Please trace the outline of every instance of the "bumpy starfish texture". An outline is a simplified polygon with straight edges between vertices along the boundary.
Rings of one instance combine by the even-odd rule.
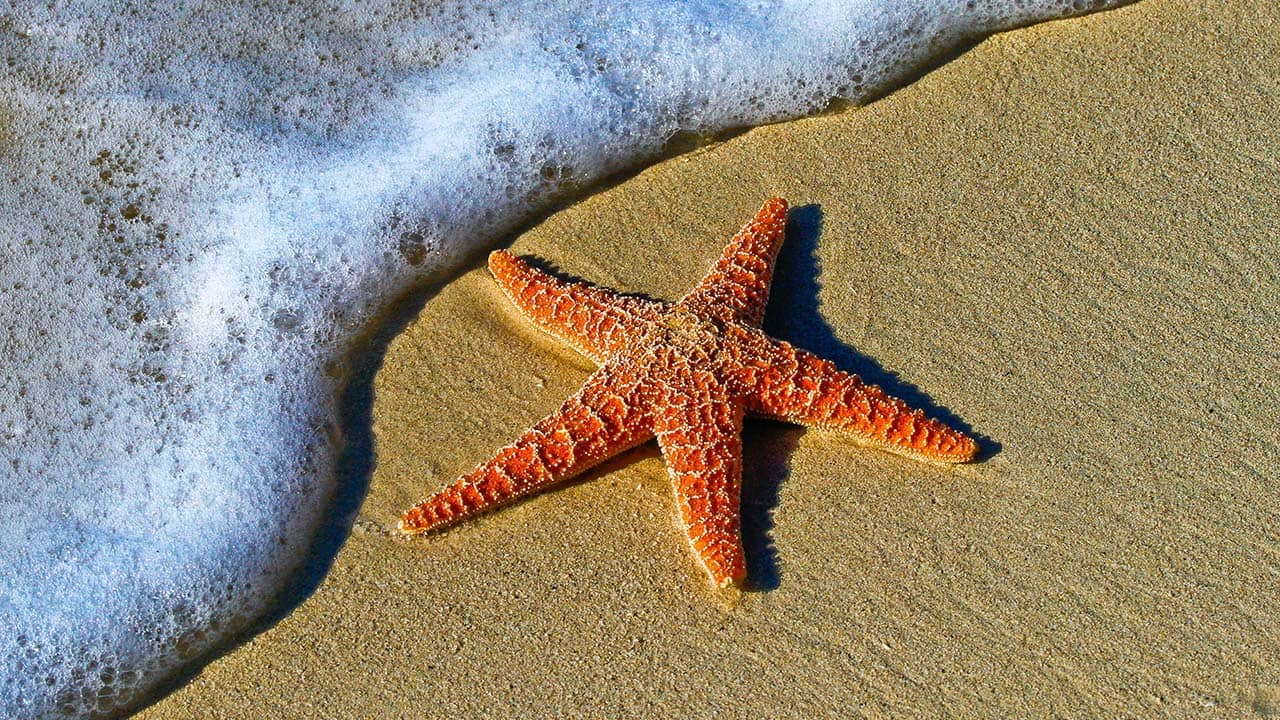
[[[574,347],[600,364],[578,393],[480,466],[404,514],[399,528],[409,534],[441,528],[567,479],[616,454],[656,437],[668,467],[687,538],[715,585],[722,587],[741,582],[747,575],[740,535],[741,433],[744,414],[836,431],[857,441],[915,458],[955,463],[973,460],[978,446],[973,439],[808,352],[767,336],[760,328],[771,283],[774,261],[784,236],[788,203],[773,197],[731,241],[709,274],[681,300],[672,304],[623,294],[581,282],[566,282],[538,270],[503,250],[490,254],[489,268],[508,297],[539,327]]]

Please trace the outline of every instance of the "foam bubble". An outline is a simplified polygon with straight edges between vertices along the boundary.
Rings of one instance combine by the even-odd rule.
[[[333,492],[337,438],[336,402],[345,352],[381,306],[420,279],[449,268],[555,198],[657,154],[676,133],[704,134],[812,113],[836,98],[856,100],[877,92],[957,42],[997,29],[1100,7],[1106,3],[1039,0],[765,2],[383,2],[368,3],[20,3],[0,18],[0,173],[0,310],[7,321],[0,337],[0,545],[0,713],[10,718],[112,714],[255,616],[299,566]]]

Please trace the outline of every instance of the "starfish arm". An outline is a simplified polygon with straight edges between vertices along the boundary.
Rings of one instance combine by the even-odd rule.
[[[641,379],[617,366],[607,364],[594,373],[579,392],[566,401],[557,411],[540,421],[511,444],[498,450],[494,456],[452,484],[406,512],[399,523],[402,532],[416,534],[444,527],[550,486],[584,471],[602,461],[654,437],[647,406],[643,401]]]
[[[775,197],[766,202],[757,214],[730,242],[713,268],[680,303],[696,311],[724,313],[726,308],[730,315],[724,319],[756,327],[761,326],[769,293],[775,260],[784,238],[788,205],[785,199]]]
[[[741,433],[744,410],[741,402],[733,402],[725,395],[723,387],[712,382],[709,373],[694,373],[689,390],[676,388],[655,418],[655,432],[672,480],[683,525],[690,544],[714,583],[721,588],[741,582],[746,574],[740,527],[740,492],[742,476]]]
[[[489,255],[489,268],[504,292],[521,311],[545,331],[569,344],[601,365],[625,345],[627,338],[639,332],[644,324],[657,318],[666,305],[658,301],[623,294],[583,282],[566,282],[531,266],[508,252],[499,250]]]
[[[738,379],[745,388],[748,410],[754,414],[807,426],[833,430],[892,452],[920,459],[956,463],[971,461],[978,451],[977,441],[887,394],[878,386],[864,383],[858,376],[838,370],[832,362],[784,342],[753,333],[756,337],[754,357],[738,366]]]

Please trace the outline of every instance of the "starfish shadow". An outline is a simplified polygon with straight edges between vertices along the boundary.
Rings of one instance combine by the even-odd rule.
[[[763,326],[770,335],[782,338],[833,361],[840,368],[857,376],[977,439],[981,447],[979,461],[999,452],[1000,444],[980,434],[917,387],[901,380],[898,376],[844,343],[819,311],[820,265],[816,251],[822,227],[822,212],[818,204],[793,208],[788,217],[787,236],[776,264],[771,297],[788,299],[787,303],[770,302]],[[805,429],[778,423],[749,420],[744,430],[744,473],[742,495],[742,537],[748,565],[748,591],[775,590],[781,583],[779,556],[771,537],[773,509],[778,505],[780,487],[790,474],[787,459],[792,453]]]
[[[786,238],[776,263],[771,297],[775,299],[766,308],[764,328],[772,336],[783,339],[832,361],[842,370],[858,375],[866,382],[877,385],[895,397],[977,440],[980,447],[978,461],[983,460],[997,453],[1001,446],[989,437],[976,433],[970,425],[918,388],[843,342],[821,313],[819,300],[821,265],[817,255],[818,241],[822,228],[822,210],[817,204],[796,207],[789,213]],[[778,298],[787,298],[786,304],[777,302]]]
[[[748,573],[745,590],[760,592],[777,589],[781,583],[781,572],[778,552],[770,534],[774,526],[773,511],[780,501],[779,490],[791,471],[785,459],[791,456],[803,431],[797,427],[769,421],[748,419],[743,429],[743,483],[741,493],[741,533]]]
[[[629,293],[605,286],[599,284],[563,270],[555,263],[540,257],[531,255],[525,255],[520,258],[531,267],[553,276],[560,281],[568,283],[580,283],[589,287],[598,288],[626,297],[658,302],[669,302],[644,293]]]

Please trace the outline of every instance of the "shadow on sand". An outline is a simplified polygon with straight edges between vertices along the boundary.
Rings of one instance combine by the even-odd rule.
[[[765,332],[833,361],[842,370],[859,375],[865,381],[874,385],[977,439],[981,447],[979,461],[1000,450],[997,443],[978,434],[951,411],[937,403],[917,387],[904,381],[875,361],[843,343],[819,310],[819,296],[821,267],[817,252],[823,217],[820,205],[807,205],[791,209],[788,218],[787,235],[776,264],[770,302],[764,321]],[[749,570],[749,590],[773,590],[782,581],[778,555],[769,534],[773,526],[772,513],[778,502],[780,484],[789,476],[788,459],[804,429],[777,423],[757,421],[744,430],[744,482],[742,507],[743,539]]]

